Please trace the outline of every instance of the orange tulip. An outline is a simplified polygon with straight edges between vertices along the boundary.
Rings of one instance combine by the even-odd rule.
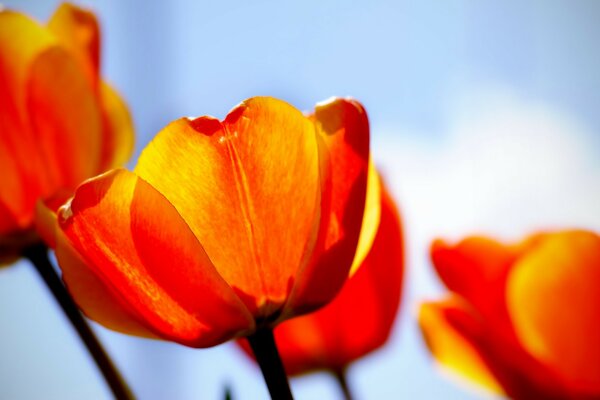
[[[176,120],[163,129],[141,154],[134,172],[115,170],[88,181],[78,188],[73,199],[59,210],[59,231],[57,239],[57,256],[67,286],[78,304],[88,316],[109,328],[131,334],[162,338],[193,347],[206,347],[271,326],[294,315],[312,310],[330,301],[346,280],[357,246],[363,214],[368,169],[369,133],[366,112],[355,100],[337,99],[318,105],[314,114],[307,117],[288,104],[272,98],[252,98],[235,107],[222,122],[209,116]]]
[[[566,231],[556,233],[538,234],[517,245],[506,245],[481,237],[471,237],[454,246],[436,240],[432,247],[432,259],[440,278],[453,293],[444,301],[425,303],[421,308],[419,319],[429,349],[441,364],[486,387],[516,399],[547,399],[562,398],[585,399],[600,398],[600,237],[595,233],[584,231]]]
[[[333,301],[316,312],[289,320],[275,328],[274,333],[278,348],[287,373],[294,375],[321,369],[330,370],[339,374],[353,361],[381,347],[386,341],[389,335],[397,313],[400,301],[403,269],[402,237],[399,219],[395,206],[387,191],[383,190],[381,197],[381,216],[377,234],[368,254],[355,274],[349,278],[340,292]],[[248,354],[252,354],[246,340],[238,342]]]
[[[8,10],[0,11],[0,157],[2,180],[0,187],[0,262],[14,261],[22,248],[39,240],[34,228],[34,217],[38,200],[57,202],[66,200],[83,180],[125,162],[133,149],[133,133],[131,121],[126,107],[116,92],[99,77],[99,53],[100,41],[98,24],[93,14],[65,3],[58,8],[46,26],[41,25],[22,14]]]

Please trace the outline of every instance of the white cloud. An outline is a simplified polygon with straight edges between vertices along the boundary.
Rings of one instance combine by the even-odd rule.
[[[476,231],[516,238],[536,229],[580,226],[600,230],[600,151],[586,127],[572,116],[547,104],[528,100],[506,89],[496,87],[471,92],[451,102],[449,131],[437,136],[439,141],[425,140],[399,131],[382,136],[380,146],[375,145],[376,156],[401,200],[410,221],[433,235],[463,235]]]

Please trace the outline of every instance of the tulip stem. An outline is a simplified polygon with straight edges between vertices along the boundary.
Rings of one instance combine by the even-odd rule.
[[[272,399],[292,400],[293,398],[283,364],[280,357],[275,341],[272,329],[260,329],[248,337],[249,343],[253,351],[267,385],[270,395]]]
[[[30,260],[40,275],[82,340],[103,375],[115,398],[119,400],[133,400],[134,396],[122,378],[114,365],[96,337],[91,328],[78,309],[76,305],[70,296],[50,261],[48,257],[48,250],[46,246],[42,244],[37,244],[26,248],[23,252],[23,256]]]
[[[349,387],[346,377],[346,375],[345,370],[341,369],[343,370],[337,370],[333,372],[334,375],[343,393],[344,397],[345,400],[352,400],[353,398],[352,394]]]

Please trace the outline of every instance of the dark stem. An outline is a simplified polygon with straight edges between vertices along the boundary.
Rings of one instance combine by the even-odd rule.
[[[104,377],[112,392],[116,399],[121,400],[131,400],[135,398],[123,380],[91,329],[89,325],[76,306],[49,260],[47,247],[42,244],[37,244],[26,248],[23,252],[23,256],[29,259],[35,267],[67,317],[84,343]]]
[[[336,379],[343,393],[344,397],[345,400],[351,400],[354,398],[353,397],[347,382],[345,370],[341,369],[343,370],[337,370],[333,372]]]
[[[267,385],[270,395],[273,400],[292,400],[293,398],[283,364],[279,355],[273,335],[272,329],[259,329],[252,335],[247,338],[253,351]]]

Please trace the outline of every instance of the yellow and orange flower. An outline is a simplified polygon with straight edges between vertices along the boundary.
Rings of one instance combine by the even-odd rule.
[[[517,245],[505,245],[484,237],[470,237],[452,247],[438,240],[432,245],[432,259],[440,278],[453,293],[444,301],[425,303],[421,308],[419,319],[429,349],[441,364],[486,387],[516,399],[546,399],[563,398],[592,399],[600,396],[600,236],[588,231],[565,231],[535,235]]]
[[[127,108],[115,91],[99,78],[100,46],[99,26],[93,14],[66,3],[58,8],[45,27],[23,14],[8,10],[0,10],[0,142],[0,169],[2,176],[0,191],[0,263],[14,260],[22,247],[39,239],[34,231],[34,219],[38,200],[66,200],[83,180],[121,164],[129,158],[133,148],[133,129]]]
[[[77,303],[88,316],[109,328],[131,334],[161,338],[194,347],[212,346],[238,336],[250,334],[259,328],[270,327],[294,315],[312,310],[330,301],[345,282],[356,251],[364,210],[369,160],[369,134],[368,121],[363,107],[355,100],[335,99],[317,106],[313,115],[307,117],[287,103],[271,98],[250,98],[234,108],[222,122],[209,116],[176,120],[163,129],[142,152],[134,172],[115,170],[88,181],[78,188],[73,199],[60,210],[56,253],[67,286]]]
[[[278,349],[287,373],[293,375],[319,370],[328,370],[341,374],[350,363],[381,347],[387,340],[393,326],[400,302],[403,273],[403,248],[400,221],[395,205],[386,190],[382,186],[380,220],[376,236],[368,254],[354,275],[350,277],[334,300],[322,308],[315,312],[286,321],[274,329],[274,333]],[[245,339],[238,342],[247,354],[253,355]]]

